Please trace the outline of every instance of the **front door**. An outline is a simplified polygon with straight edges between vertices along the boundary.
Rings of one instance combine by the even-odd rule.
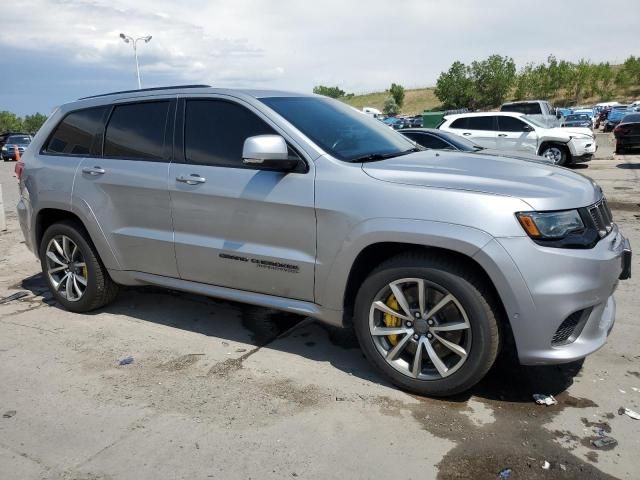
[[[251,136],[265,134],[282,134],[268,120],[248,106],[229,100],[209,97],[180,99],[177,118],[176,161],[169,166],[169,184],[173,214],[176,255],[180,277],[187,280],[284,297],[312,301],[313,296],[316,244],[316,224],[314,206],[314,184],[313,165],[308,161],[306,172],[286,173],[248,168],[242,163],[242,150],[245,139]]]
[[[537,154],[537,135],[528,124],[517,118],[508,116],[497,116],[499,131],[497,137],[497,148],[501,150],[517,151],[521,151],[529,153],[533,155]]]

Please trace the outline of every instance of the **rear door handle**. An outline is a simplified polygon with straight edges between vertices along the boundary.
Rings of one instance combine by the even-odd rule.
[[[93,166],[95,167],[84,167],[81,172],[91,175],[95,176],[104,174],[105,170],[102,168],[98,166]]]
[[[464,132],[463,135],[465,136],[469,136],[472,134],[468,132]]]
[[[507,137],[507,134],[498,134],[498,137]]]
[[[196,174],[192,174],[188,176],[186,175],[181,175],[176,178],[177,181],[191,185],[201,184],[206,182],[206,178],[200,176],[200,175]]]

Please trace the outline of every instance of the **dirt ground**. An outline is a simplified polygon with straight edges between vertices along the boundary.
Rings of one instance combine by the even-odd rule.
[[[617,295],[618,315],[608,344],[584,362],[557,367],[522,368],[503,361],[471,392],[449,400],[422,399],[398,391],[379,377],[365,361],[350,332],[328,328],[302,317],[154,288],[126,289],[112,306],[89,315],[72,314],[60,308],[48,295],[35,258],[25,248],[12,206],[18,198],[12,163],[0,163],[0,178],[8,211],[8,230],[0,233],[0,297],[26,290],[29,296],[0,305],[0,479],[271,479],[294,478],[495,479],[504,468],[512,468],[511,479],[639,478],[640,422],[617,412],[623,406],[640,412],[640,325],[638,321],[640,264],[634,256],[634,279],[621,283]],[[636,248],[640,250],[640,155],[613,155],[607,136],[599,135],[599,158],[576,170],[597,180],[606,192],[616,220]],[[553,393],[560,404],[548,407],[535,405],[532,393]],[[596,449],[590,442],[604,433],[619,441],[612,449]],[[131,354],[134,362],[120,367],[118,360]]]

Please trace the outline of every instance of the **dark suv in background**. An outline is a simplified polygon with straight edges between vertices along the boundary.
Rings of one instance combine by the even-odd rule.
[[[20,133],[7,133],[0,135],[0,156],[4,161],[17,160],[18,155],[22,156],[28,146],[31,142],[32,138],[30,134]]]

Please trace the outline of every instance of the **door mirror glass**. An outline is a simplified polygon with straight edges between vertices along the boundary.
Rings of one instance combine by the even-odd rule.
[[[533,127],[527,124],[526,123],[523,127],[523,131],[526,132],[530,132],[534,130]]]
[[[281,171],[288,172],[296,169],[300,160],[290,158],[286,142],[283,137],[276,135],[259,135],[247,138],[244,142],[242,156],[244,165],[259,169]]]

